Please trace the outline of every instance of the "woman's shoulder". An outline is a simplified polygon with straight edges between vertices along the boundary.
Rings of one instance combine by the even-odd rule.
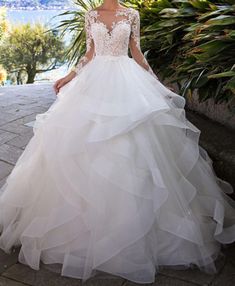
[[[121,9],[118,9],[117,12],[126,16],[127,16],[133,21],[138,18],[139,18],[139,11],[131,7],[125,7]],[[105,10],[100,8],[100,6],[99,6],[95,8],[91,8],[85,12],[85,18],[92,20],[99,16],[99,12],[104,13],[108,10]]]
[[[93,14],[97,12],[97,10],[93,8],[91,8],[85,11],[85,15],[88,15]]]
[[[90,8],[89,10],[86,10],[84,14],[85,18],[85,19],[89,19],[93,18],[97,16],[97,11],[94,9]]]

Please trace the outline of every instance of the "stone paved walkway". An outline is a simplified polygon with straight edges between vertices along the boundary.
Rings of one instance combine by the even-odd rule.
[[[38,85],[33,85],[14,87],[6,87],[0,88],[0,188],[13,168],[18,158],[33,135],[32,127],[36,114],[45,112],[56,98],[52,89],[51,84],[42,84]],[[0,286],[21,286],[25,285],[46,286],[78,286],[82,284],[80,280],[60,276],[55,270],[52,265],[42,265],[39,271],[33,270],[27,266],[20,264],[17,260],[19,248],[14,250],[11,254],[7,254],[0,250]],[[231,245],[223,249],[224,256],[217,260],[218,269],[218,273],[214,275],[210,275],[196,270],[170,270],[164,269],[160,270],[156,277],[155,283],[145,285],[164,286],[191,286],[195,285],[226,286],[235,286],[235,245]],[[103,273],[99,273],[99,275],[88,280],[82,285],[94,286],[130,286],[139,285],[117,277]]]

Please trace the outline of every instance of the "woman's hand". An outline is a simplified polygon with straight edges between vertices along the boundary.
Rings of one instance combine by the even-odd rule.
[[[76,73],[74,72],[70,72],[68,75],[56,81],[53,87],[57,95],[59,93],[60,89],[73,79],[76,75]]]

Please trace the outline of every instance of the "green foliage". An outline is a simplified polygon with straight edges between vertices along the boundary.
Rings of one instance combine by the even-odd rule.
[[[6,11],[5,9],[0,7],[0,41],[7,29],[6,15]]]
[[[18,78],[23,72],[27,72],[28,78],[27,83],[33,83],[37,73],[39,73],[54,69],[59,65],[63,63],[64,45],[60,38],[51,31],[48,32],[46,27],[40,24],[31,25],[29,24],[22,24],[12,28],[0,46],[0,63],[6,68],[9,73],[17,73]]]
[[[0,65],[0,86],[3,82],[4,84],[5,79],[6,81],[7,74],[5,69]]]
[[[70,16],[66,19],[61,20],[59,25],[56,28],[59,32],[60,30],[62,38],[66,33],[72,33],[73,38],[67,50],[66,57],[69,61],[71,65],[75,60],[77,62],[84,53],[86,48],[85,43],[85,39],[84,18],[85,12],[92,8],[94,8],[99,5],[103,1],[99,0],[73,0],[74,4],[77,6],[77,10],[69,11],[60,14],[59,16]]]
[[[234,96],[235,90],[235,67],[234,63],[235,47],[235,5],[234,1],[180,0],[176,0],[170,1],[160,0],[158,1],[143,1],[140,10],[142,22],[142,47],[148,55],[148,59],[159,73],[165,78],[171,78],[173,82],[177,82],[180,88],[181,94],[185,95],[195,89],[199,92],[200,100],[205,100],[212,97],[217,102],[227,100]]]

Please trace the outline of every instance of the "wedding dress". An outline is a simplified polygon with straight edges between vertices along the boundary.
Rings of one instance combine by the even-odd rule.
[[[200,131],[185,118],[185,99],[165,87],[156,77],[141,53],[139,41],[139,13],[132,8],[103,13],[95,9],[87,11],[85,17],[87,52],[73,69],[78,75],[60,90],[57,98],[47,112],[37,115],[33,129],[34,134],[15,166],[1,190],[0,203],[0,247],[7,252],[11,252],[13,246],[20,246],[19,261],[38,271],[41,261],[46,264],[56,263],[61,266],[61,275],[78,278],[86,280],[100,271],[114,274],[138,283],[152,283],[160,266],[197,267],[208,272],[216,272],[215,260],[221,252],[221,245],[235,241],[235,203],[225,192],[232,191],[231,185],[219,179],[214,173],[210,159],[205,150],[198,146]],[[135,59],[128,56],[128,45],[131,45]]]

